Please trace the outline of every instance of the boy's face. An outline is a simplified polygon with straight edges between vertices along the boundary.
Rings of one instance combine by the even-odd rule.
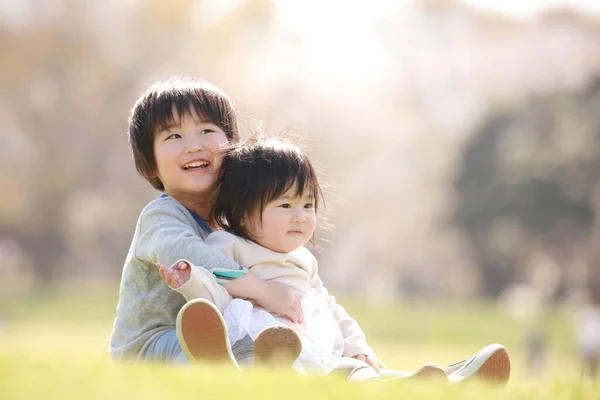
[[[302,197],[295,196],[295,190],[289,190],[280,197],[268,203],[263,211],[260,219],[255,216],[251,216],[245,220],[249,232],[253,237],[254,241],[264,247],[277,252],[288,253],[297,249],[307,243],[313,236],[316,225],[316,215],[314,205],[314,199],[305,192]]]
[[[154,141],[154,153],[159,177],[165,188],[165,193],[176,198],[193,196],[199,199],[212,197],[211,194],[216,187],[221,165],[221,152],[227,141],[227,137],[221,128],[211,123],[200,120],[196,114],[184,114],[180,117],[174,112],[174,124],[155,134]]]

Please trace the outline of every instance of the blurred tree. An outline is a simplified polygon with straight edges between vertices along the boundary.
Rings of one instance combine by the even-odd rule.
[[[0,207],[1,234],[13,238],[28,256],[37,280],[43,282],[57,278],[75,265],[65,266],[65,261],[74,262],[69,251],[69,241],[79,240],[81,246],[85,246],[83,232],[73,232],[69,224],[71,214],[79,208],[85,209],[88,205],[70,201],[81,191],[96,191],[96,196],[101,196],[110,171],[107,167],[107,155],[117,141],[126,146],[124,118],[129,104],[121,94],[126,93],[131,85],[129,74],[115,71],[115,63],[97,36],[96,26],[90,22],[95,11],[93,3],[69,0],[49,14],[44,8],[32,8],[29,25],[3,31],[4,40],[0,46],[0,58],[11,61],[0,64],[0,81],[4,89],[0,95],[1,110],[14,119],[5,129],[11,134],[3,137],[2,156],[8,197],[19,199]],[[106,220],[106,226],[95,226],[99,233],[111,223]],[[95,263],[93,254],[89,254],[88,262]]]
[[[577,245],[583,243],[585,248],[591,250],[592,227],[598,223],[594,217],[599,210],[596,202],[600,173],[600,79],[582,91],[574,93],[560,93],[534,98],[514,109],[496,113],[487,119],[467,143],[454,185],[458,201],[454,214],[455,221],[468,235],[472,244],[476,261],[479,267],[483,294],[490,297],[498,295],[513,280],[519,277],[519,268],[534,246],[541,244],[562,269],[563,277],[567,274],[566,268],[576,256]]]

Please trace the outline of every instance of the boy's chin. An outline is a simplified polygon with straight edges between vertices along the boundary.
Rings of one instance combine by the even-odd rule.
[[[196,198],[198,200],[204,199],[207,200],[214,200],[216,197],[218,187],[215,183],[211,186],[205,185],[191,185],[173,190],[170,191],[171,193],[166,192],[174,197]]]
[[[203,196],[216,194],[219,185],[215,182],[195,182],[195,184],[188,185],[186,188],[186,192],[192,195],[199,195]]]

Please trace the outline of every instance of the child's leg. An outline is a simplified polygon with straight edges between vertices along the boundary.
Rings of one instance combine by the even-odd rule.
[[[253,339],[249,332],[253,314],[253,304],[247,301],[240,299],[233,299],[223,312],[223,318],[227,328],[229,341],[232,345],[232,350],[239,364],[246,366],[253,365],[254,361],[253,346]]]
[[[299,337],[293,329],[282,325],[274,316],[262,309],[256,310],[251,302],[240,299],[233,299],[223,313],[225,322],[229,333],[229,339],[235,349],[239,346],[239,352],[243,353],[244,363],[250,363],[261,366],[282,365],[292,365],[301,351],[301,343]]]
[[[187,363],[188,361],[184,353],[183,352],[174,329],[163,332],[158,338],[154,339],[146,349],[142,357],[144,361],[158,362],[167,364],[176,363]]]
[[[443,369],[436,365],[432,364],[428,364],[415,371],[400,371],[388,369],[382,369],[378,372],[364,362],[353,358],[341,357],[336,362],[330,373],[341,373],[345,375],[350,382],[378,381],[402,379],[423,379],[434,380],[448,383],[447,377]]]
[[[380,369],[379,373],[381,380],[394,379],[422,379],[437,380],[445,382],[448,382],[448,377],[444,369],[435,364],[430,363],[423,366],[414,371],[403,371],[384,368]]]
[[[343,357],[338,357],[335,361],[329,373],[332,374],[340,374],[346,377],[349,382],[362,382],[376,380],[380,378],[379,374],[370,366],[364,362],[353,358]]]

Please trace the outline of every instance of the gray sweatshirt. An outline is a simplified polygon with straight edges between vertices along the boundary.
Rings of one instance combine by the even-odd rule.
[[[146,349],[152,341],[165,331],[175,329],[177,314],[185,302],[185,297],[169,288],[162,279],[155,264],[159,261],[168,267],[180,259],[186,259],[198,266],[209,268],[219,268],[239,270],[240,266],[217,250],[203,242],[209,233],[199,225],[190,212],[180,203],[171,197],[164,196],[151,201],[142,211],[139,217],[132,242],[125,261],[121,279],[119,303],[110,342],[110,352],[113,360],[132,359],[142,359]]]

